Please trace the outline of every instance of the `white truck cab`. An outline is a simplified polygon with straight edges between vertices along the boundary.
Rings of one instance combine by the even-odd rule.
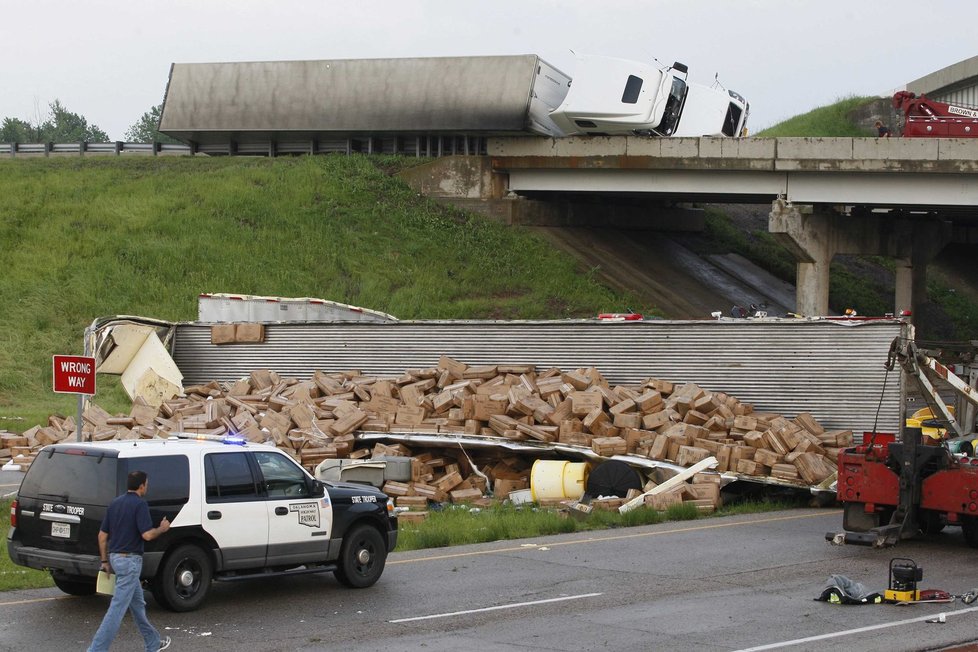
[[[744,133],[749,107],[743,97],[733,92],[691,83],[686,80],[686,67],[678,63],[664,70],[645,63],[605,56],[581,56],[569,91],[560,106],[551,113],[551,118],[567,135],[582,134],[601,135],[628,134],[662,136],[739,136]]]

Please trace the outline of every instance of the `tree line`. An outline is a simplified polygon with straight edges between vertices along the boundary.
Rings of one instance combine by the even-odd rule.
[[[48,114],[33,121],[10,117],[5,117],[0,125],[0,143],[39,143],[43,142],[64,143],[89,142],[111,142],[107,133],[80,114],[70,111],[57,99],[49,105]],[[158,104],[143,114],[126,132],[124,138],[125,142],[146,143],[158,142],[167,143],[175,143],[179,142],[157,131],[162,105]]]

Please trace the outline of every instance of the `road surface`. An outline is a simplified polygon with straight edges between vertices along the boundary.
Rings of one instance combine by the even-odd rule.
[[[842,517],[838,509],[802,509],[768,513],[393,554],[381,582],[367,590],[344,589],[328,574],[216,585],[203,609],[187,614],[166,613],[149,600],[150,619],[174,640],[172,650],[310,650],[503,650],[808,650],[835,649],[890,652],[945,648],[977,640],[978,605],[948,604],[838,606],[814,601],[830,574],[841,574],[881,591],[886,587],[888,561],[895,555],[911,557],[924,568],[924,587],[961,593],[978,585],[973,550],[965,547],[959,531],[953,530],[927,542],[907,542],[892,550],[832,546],[823,540],[824,532],[839,527]],[[0,651],[82,649],[98,625],[108,599],[64,597],[55,589],[0,594],[0,616],[5,624]],[[118,649],[139,649],[136,627],[127,620],[118,640]],[[945,612],[943,625],[924,622]]]

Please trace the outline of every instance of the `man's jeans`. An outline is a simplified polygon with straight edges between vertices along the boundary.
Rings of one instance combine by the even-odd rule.
[[[142,556],[130,555],[110,554],[109,558],[111,567],[116,576],[116,584],[115,591],[108,609],[87,652],[107,652],[117,633],[127,609],[131,612],[137,626],[144,640],[146,652],[157,652],[160,645],[160,637],[158,632],[149,622],[146,615],[145,600],[140,581],[142,562]]]

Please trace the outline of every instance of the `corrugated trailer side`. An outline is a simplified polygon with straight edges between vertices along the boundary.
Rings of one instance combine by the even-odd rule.
[[[531,98],[537,97],[556,107],[566,93],[570,78],[534,55],[499,56],[172,64],[162,111],[159,131],[176,138],[199,144],[287,139],[308,139],[324,136],[384,134],[511,134],[540,133],[552,126],[545,114],[530,121]]]
[[[289,377],[308,378],[315,370],[334,371],[357,369],[368,375],[399,376],[407,369],[435,366],[442,353],[471,365],[500,364],[535,364],[540,372],[552,366],[566,371],[593,365],[613,384],[629,384],[652,376],[675,382],[694,382],[711,391],[722,391],[754,404],[756,409],[792,416],[809,411],[828,429],[852,429],[857,437],[872,429],[879,409],[878,429],[893,432],[899,427],[902,402],[901,373],[891,372],[884,391],[884,365],[892,339],[907,336],[910,326],[894,320],[836,322],[825,320],[769,320],[602,322],[586,321],[508,322],[469,321],[369,323],[266,323],[263,344],[211,345],[209,324],[177,324],[172,352],[187,385],[215,380],[228,381],[242,377],[259,368],[269,368]]]

